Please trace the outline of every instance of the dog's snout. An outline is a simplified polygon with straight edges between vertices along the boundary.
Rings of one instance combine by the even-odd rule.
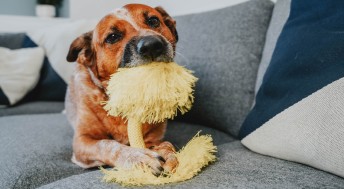
[[[161,55],[166,51],[165,46],[163,41],[160,37],[156,36],[145,36],[138,41],[137,46],[137,53],[146,58],[154,59],[153,60]]]
[[[126,45],[124,51],[120,67],[131,67],[141,65],[146,63],[155,62],[171,62],[174,56],[173,49],[170,43],[163,37],[159,35],[150,35],[146,36],[136,36],[131,39]]]

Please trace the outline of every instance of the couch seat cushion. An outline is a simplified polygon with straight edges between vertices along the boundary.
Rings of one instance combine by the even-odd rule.
[[[33,114],[52,113],[60,113],[63,111],[64,107],[64,103],[62,102],[49,102],[40,101],[36,102],[31,102],[22,104],[15,106],[3,108],[0,108],[0,117],[3,116],[13,115],[28,114]]]
[[[168,124],[167,131],[165,135],[165,140],[169,141],[176,146],[177,150],[182,148],[193,136],[197,134],[198,131],[201,131],[201,134],[209,134],[212,136],[215,145],[220,145],[226,143],[231,142],[235,140],[234,138],[225,133],[212,128],[207,127],[200,125],[176,121],[169,121]]]
[[[25,115],[0,117],[0,126],[1,130],[0,135],[0,188],[35,188],[42,185],[47,184],[66,177],[90,171],[91,170],[85,170],[73,164],[70,160],[72,153],[72,141],[73,131],[64,114],[41,114],[37,115]],[[185,124],[183,123],[171,122],[166,135],[177,147],[182,147],[197,131],[202,130],[204,134],[212,134],[216,144],[219,144],[235,140],[233,138],[219,131],[199,125]],[[97,177],[92,180],[99,180]]]
[[[34,188],[43,184],[52,182],[56,180],[76,174],[84,173],[84,170],[71,163],[72,149],[71,144],[73,131],[63,114],[43,114],[39,115],[8,116],[0,118],[0,155],[0,188]]]
[[[216,188],[340,188],[344,186],[344,179],[333,175],[310,167],[295,163],[277,159],[261,155],[251,152],[241,145],[239,141],[227,143],[219,146],[219,150],[218,154],[219,160],[214,164],[205,169],[200,175],[188,181],[181,183],[165,185],[161,188],[183,188],[187,189],[194,188],[207,188],[211,189]],[[92,188],[96,189],[115,188],[123,188],[116,184],[107,184],[101,181],[102,175],[99,170],[83,174],[73,176],[44,186],[39,189],[61,188],[68,189],[75,189]],[[143,187],[141,188],[157,188],[159,187]]]

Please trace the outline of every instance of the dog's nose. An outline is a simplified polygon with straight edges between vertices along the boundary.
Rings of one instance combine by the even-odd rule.
[[[141,38],[137,44],[137,52],[142,56],[146,58],[150,58],[154,60],[156,58],[163,54],[165,50],[163,41],[160,37],[156,36],[146,36],[142,38]]]

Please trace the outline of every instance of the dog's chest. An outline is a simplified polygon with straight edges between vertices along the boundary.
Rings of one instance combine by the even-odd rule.
[[[100,138],[104,138],[113,139],[123,144],[129,144],[127,132],[127,121],[119,117],[115,117],[108,115],[101,104],[101,102],[106,101],[107,97],[104,90],[95,85],[88,71],[84,67],[79,67],[78,74],[74,77],[74,81],[70,85],[73,89],[70,95],[74,97],[72,99],[77,105],[76,111],[78,111],[78,119],[83,121],[86,125],[81,125],[86,133],[92,133],[93,136]],[[144,136],[157,126],[144,123],[143,130],[142,128]]]

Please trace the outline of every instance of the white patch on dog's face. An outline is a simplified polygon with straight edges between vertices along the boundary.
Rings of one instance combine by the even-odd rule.
[[[124,20],[131,24],[137,31],[141,30],[141,29],[136,23],[129,12],[128,11],[127,9],[123,8],[119,8],[114,11],[114,15],[119,19]]]

